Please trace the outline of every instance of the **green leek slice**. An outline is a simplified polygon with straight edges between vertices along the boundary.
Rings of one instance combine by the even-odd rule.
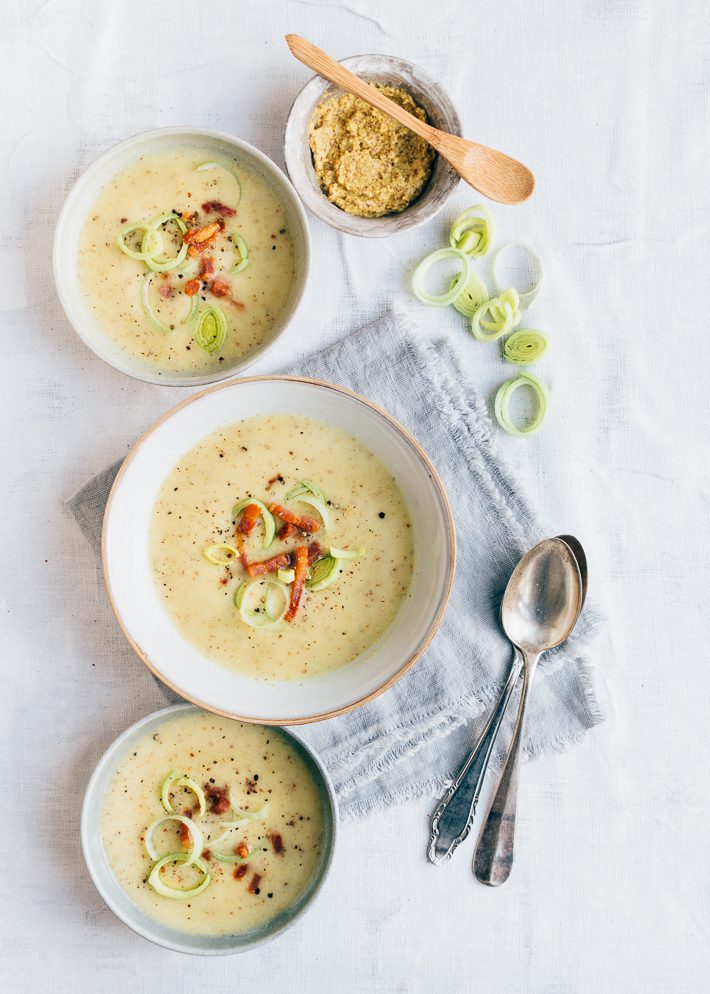
[[[302,480],[293,488],[287,493],[286,498],[288,501],[294,499],[305,493],[310,493],[323,503],[327,503],[326,497],[320,487],[310,480]]]
[[[152,255],[156,255],[163,251],[164,244],[162,236],[157,230],[151,228],[149,222],[133,222],[124,227],[116,237],[117,245],[122,252],[131,258],[138,261],[144,261]],[[129,247],[125,240],[130,234],[143,231],[140,249],[136,250]]]
[[[471,257],[478,258],[484,256],[490,251],[494,234],[494,229],[491,216],[487,209],[481,204],[476,204],[464,211],[454,220],[450,232],[449,240],[451,247],[456,249]]]
[[[468,282],[471,273],[469,257],[458,249],[453,247],[440,249],[429,254],[417,265],[412,277],[412,289],[416,297],[422,302],[431,306],[448,306],[454,303]],[[430,268],[441,260],[455,258],[461,266],[460,272],[455,275],[446,293],[439,295],[432,295],[425,290],[423,281]]]
[[[276,531],[276,521],[273,515],[262,501],[254,498],[244,498],[235,504],[232,511],[232,516],[235,521],[239,515],[248,505],[252,504],[256,505],[259,509],[264,528],[264,534],[262,544],[265,549],[269,548],[274,539]]]
[[[197,166],[195,170],[201,172],[219,168],[223,169],[227,172],[234,178],[237,184],[238,194],[234,205],[235,209],[240,203],[242,195],[242,185],[239,176],[230,168],[217,161],[207,161]]]
[[[497,392],[494,403],[494,412],[499,425],[508,433],[519,436],[529,435],[537,431],[542,425],[546,417],[548,406],[548,395],[546,387],[531,374],[525,373],[503,383]],[[515,392],[520,388],[526,386],[531,389],[535,397],[537,405],[537,410],[530,424],[524,427],[517,427],[512,420],[509,409],[511,400]]]
[[[321,517],[325,528],[327,529],[331,528],[331,517],[326,503],[311,493],[300,493],[295,499],[302,503],[304,503],[315,509]]]
[[[229,565],[235,560],[239,560],[239,553],[237,549],[228,544],[214,544],[203,548],[203,555],[211,562],[216,565],[223,566]]]
[[[262,820],[265,818],[269,808],[269,803],[267,799],[258,811],[251,812],[245,811],[232,803],[232,810],[240,816],[237,820],[223,821],[219,824],[226,829],[220,836],[213,840],[210,840],[210,848],[218,845],[235,830],[242,828],[251,821]],[[230,798],[235,793],[230,790]]]
[[[452,305],[459,313],[466,317],[472,318],[476,310],[489,299],[489,293],[484,283],[475,273],[471,272],[468,280],[462,291]],[[450,288],[453,284],[453,279],[450,285]]]
[[[329,551],[332,558],[343,560],[352,560],[365,557],[367,555],[367,551],[364,546],[354,550],[342,549],[338,549],[332,546],[331,546]]]
[[[239,234],[232,232],[231,239],[233,244],[238,254],[238,258],[237,262],[231,270],[232,274],[236,274],[246,269],[249,264],[249,250],[247,244]]]
[[[235,595],[235,604],[244,623],[255,629],[269,629],[278,625],[283,619],[288,609],[290,601],[290,593],[286,585],[271,577],[260,577],[250,581],[245,581],[241,584]],[[257,610],[250,608],[248,600],[255,589],[259,589],[259,598],[256,605],[263,605],[263,609]],[[281,602],[280,607],[276,599],[280,596]]]
[[[192,819],[182,815],[172,814],[158,818],[146,829],[145,838],[146,849],[151,859],[156,860],[161,858],[153,842],[153,836],[156,829],[165,822],[176,821],[186,826],[192,838],[192,845],[186,865],[191,865],[199,858],[204,847],[204,840],[202,832]]]
[[[315,592],[324,589],[334,582],[338,575],[340,570],[340,561],[331,555],[326,555],[317,560],[311,567],[309,578],[306,582],[306,587],[311,591]]]
[[[196,796],[198,800],[200,816],[204,816],[206,809],[206,801],[204,791],[196,781],[178,770],[174,770],[166,777],[161,786],[161,801],[165,811],[169,814],[176,814],[175,810],[170,801],[170,792],[173,787],[184,786],[191,790]]]
[[[196,886],[186,889],[171,888],[160,879],[160,872],[162,868],[170,863],[187,863],[190,855],[182,851],[168,854],[157,861],[152,868],[147,881],[159,895],[168,898],[179,900],[195,897],[204,891],[209,885],[211,881],[211,876],[205,864],[201,858],[196,858],[192,864],[203,874],[203,878]]]
[[[221,310],[213,304],[201,311],[195,335],[195,340],[199,347],[209,354],[213,354],[219,351],[225,343],[227,330],[227,322]]]
[[[520,329],[512,334],[505,342],[503,346],[503,356],[509,363],[521,365],[534,363],[544,355],[548,346],[548,340],[542,332],[534,329]]]
[[[506,283],[502,281],[501,269],[502,261],[505,256],[510,256],[512,252],[517,251],[527,257],[529,270],[532,275],[525,289],[516,287],[518,291],[521,310],[529,307],[537,297],[543,282],[544,270],[542,260],[535,250],[525,243],[521,242],[510,242],[499,248],[493,258],[491,270],[495,287],[498,292]]]
[[[235,853],[221,853],[210,850],[211,853],[214,858],[221,862],[229,864],[239,864],[247,861],[257,854],[267,850],[263,847],[257,847],[252,850],[245,856],[241,856]]]
[[[511,331],[521,320],[521,315],[518,308],[519,300],[517,291],[511,287],[504,291],[497,297],[492,298],[477,308],[472,317],[472,333],[477,340],[484,342],[490,342],[494,341]],[[486,313],[490,314],[490,318],[485,317]]]
[[[188,245],[183,241],[176,256],[170,259],[157,259],[157,252],[149,253],[144,260],[147,266],[154,272],[165,272],[174,270],[183,263],[187,254]],[[175,223],[183,236],[187,232],[187,226],[180,216],[172,212],[168,212],[153,219],[149,225],[149,230],[156,233],[163,224]]]

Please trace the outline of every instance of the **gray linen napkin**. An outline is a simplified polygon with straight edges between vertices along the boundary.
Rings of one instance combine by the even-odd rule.
[[[343,816],[354,816],[425,793],[435,793],[455,774],[486,712],[501,690],[512,660],[511,648],[499,629],[498,606],[507,580],[520,556],[547,532],[495,452],[493,425],[452,344],[446,340],[426,341],[415,328],[410,314],[389,312],[379,320],[308,359],[307,375],[347,386],[385,408],[410,429],[433,460],[452,500],[458,538],[458,561],[455,588],[444,622],[429,649],[409,673],[382,696],[346,715],[300,729],[330,770]],[[567,747],[605,718],[587,652],[601,621],[595,610],[587,606],[571,639],[545,660],[531,697],[526,743],[528,755]],[[98,550],[104,505],[120,461],[90,481],[67,502],[86,537]]]

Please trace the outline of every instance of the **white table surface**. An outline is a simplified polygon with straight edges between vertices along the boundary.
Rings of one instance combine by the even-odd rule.
[[[0,987],[7,992],[155,994],[174,991],[415,992],[692,992],[706,990],[710,957],[710,851],[707,829],[710,669],[707,665],[708,549],[708,383],[710,7],[705,0],[481,0],[306,2],[4,0],[0,36],[1,126],[0,314],[3,346],[2,688],[2,874]],[[94,556],[62,506],[67,495],[121,452],[182,393],[132,381],[102,364],[76,337],[56,300],[49,263],[53,226],[65,193],[82,168],[116,140],[155,126],[192,123],[235,132],[282,163],[281,133],[290,102],[309,74],[289,56],[282,38],[287,30],[304,34],[340,57],[371,50],[411,58],[439,78],[459,108],[466,134],[520,155],[538,174],[537,195],[521,208],[496,210],[501,235],[526,237],[546,258],[548,283],[531,317],[553,337],[544,372],[555,397],[548,430],[533,439],[500,442],[557,530],[577,533],[589,549],[592,591],[609,616],[613,648],[599,661],[610,694],[610,719],[570,752],[527,764],[522,782],[517,863],[510,884],[495,892],[476,885],[470,873],[471,841],[445,869],[428,866],[423,855],[430,802],[413,803],[344,827],[334,873],[312,914],[279,942],[241,958],[202,961],[154,948],[119,923],[97,895],[84,869],[77,832],[81,794],[92,765],[109,740],[160,698],[127,694],[141,666],[116,629]],[[378,315],[388,299],[404,293],[407,266],[440,243],[445,221],[387,241],[346,239],[313,219],[313,273],[303,306],[278,355],[256,369],[266,373]],[[426,310],[421,319],[461,340],[487,394],[506,373],[494,351],[466,341],[457,316]],[[462,185],[446,216],[477,199]]]

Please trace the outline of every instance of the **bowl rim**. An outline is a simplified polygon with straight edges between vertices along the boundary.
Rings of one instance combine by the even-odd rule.
[[[310,275],[312,251],[309,221],[301,199],[290,178],[268,155],[252,144],[227,132],[214,129],[183,125],[157,128],[132,134],[104,150],[83,169],[67,193],[55,223],[52,252],[52,266],[55,289],[66,318],[73,330],[89,349],[102,361],[118,372],[137,380],[161,386],[191,388],[216,383],[241,374],[269,353],[281,338],[296,317],[306,291]],[[194,137],[230,144],[252,158],[283,185],[283,191],[300,220],[303,233],[303,244],[298,248],[303,258],[303,278],[297,290],[290,313],[279,332],[270,340],[254,349],[240,362],[226,369],[220,368],[211,373],[179,378],[169,373],[160,375],[149,370],[127,370],[100,353],[71,304],[60,269],[61,239],[74,209],[76,201],[87,183],[100,176],[113,156],[130,147],[152,139],[169,138],[173,136]]]
[[[288,175],[298,195],[311,212],[322,221],[335,229],[357,237],[385,237],[418,227],[432,220],[441,212],[459,184],[460,177],[449,163],[442,159],[444,174],[441,180],[451,186],[438,205],[418,219],[401,224],[401,219],[405,219],[410,208],[417,204],[419,197],[402,211],[377,218],[367,218],[349,214],[339,209],[320,192],[320,199],[305,197],[296,168],[298,160],[291,154],[290,143],[302,140],[293,133],[293,117],[297,104],[303,101],[309,88],[316,89],[316,84],[338,90],[337,86],[316,73],[306,81],[296,95],[289,110],[284,131],[284,158]],[[354,64],[363,59],[391,60],[395,69],[402,65],[410,66],[431,88],[436,87],[441,93],[455,121],[455,128],[450,132],[461,137],[461,121],[454,102],[439,81],[426,70],[406,59],[381,53],[360,53],[336,61],[348,70]],[[334,217],[327,216],[326,210],[320,211],[321,202],[331,205],[342,214],[342,223],[337,223]],[[398,227],[384,223],[394,219],[400,219]],[[354,230],[356,226],[362,226],[364,230]]]
[[[240,378],[213,385],[183,400],[171,408],[140,436],[124,459],[113,482],[104,510],[101,539],[101,558],[103,575],[109,601],[120,628],[136,654],[159,681],[190,703],[202,709],[231,719],[262,725],[291,726],[315,723],[347,713],[378,697],[397,682],[425,652],[440,627],[451,597],[455,578],[457,543],[453,514],[444,485],[432,461],[412,433],[384,409],[352,390],[323,380],[294,375],[265,375]],[[439,605],[429,627],[415,649],[395,672],[378,688],[355,701],[327,712],[296,718],[282,717],[267,719],[250,717],[222,710],[203,701],[174,684],[165,677],[135,640],[125,625],[115,599],[109,576],[107,547],[109,522],[113,500],[129,465],[146,440],[177,412],[214,392],[256,382],[273,383],[278,381],[303,383],[339,393],[354,399],[387,422],[391,428],[398,432],[414,451],[432,480],[443,512],[447,546],[447,574],[445,583],[439,596]]]
[[[319,774],[327,797],[331,815],[330,845],[318,878],[306,902],[297,913],[284,922],[274,931],[258,938],[241,948],[220,948],[200,950],[195,948],[187,948],[179,942],[157,937],[135,920],[124,915],[95,872],[95,861],[90,849],[90,836],[101,830],[90,816],[89,807],[98,789],[98,783],[107,766],[115,762],[117,752],[145,727],[157,719],[163,719],[181,712],[198,712],[206,710],[188,701],[175,703],[147,714],[134,722],[109,743],[96,763],[84,791],[80,820],[80,835],[83,859],[92,882],[102,900],[120,921],[141,937],[157,945],[186,955],[207,956],[234,955],[248,952],[277,938],[298,922],[314,905],[331,871],[339,833],[339,811],[334,787],[328,771],[316,751],[297,731],[285,728],[278,729],[288,738],[292,738],[311,759]],[[116,887],[121,889],[121,885],[114,878]]]

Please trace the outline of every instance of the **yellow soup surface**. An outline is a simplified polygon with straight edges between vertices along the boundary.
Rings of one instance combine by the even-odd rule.
[[[320,859],[324,824],[320,791],[303,756],[279,730],[241,723],[198,710],[167,718],[155,733],[149,733],[122,758],[107,788],[102,817],[103,844],[113,874],[133,902],[146,914],[172,928],[193,934],[217,935],[242,933],[263,925],[293,904],[309,884]],[[190,816],[202,832],[204,843],[202,859],[211,880],[199,895],[176,899],[158,894],[147,880],[155,862],[146,851],[146,829],[166,813],[160,801],[160,787],[167,776],[177,769],[206,790],[207,812],[200,816],[196,795],[185,786],[172,789],[169,800],[177,813]],[[190,849],[189,841],[180,837],[178,823],[172,821],[156,827],[151,836],[159,855]],[[172,889],[194,888],[204,876],[198,869],[171,862],[161,873],[161,880]],[[240,848],[249,858],[235,863],[220,862],[215,852],[234,856]],[[213,811],[215,796],[226,796],[231,806],[218,814]],[[230,820],[240,823],[232,828],[224,827]],[[260,815],[250,821],[242,813]]]
[[[206,373],[241,360],[264,341],[286,305],[294,278],[294,251],[283,205],[263,180],[246,167],[209,150],[186,146],[182,149],[140,157],[105,184],[90,212],[79,239],[78,276],[89,309],[109,339],[133,358],[143,361],[149,368],[187,374]],[[207,248],[172,271],[151,276],[146,262],[126,256],[117,243],[117,236],[134,222],[149,222],[169,212],[177,212],[187,223],[188,231],[216,222],[224,226]],[[210,354],[195,341],[199,316],[208,307],[218,307],[227,323],[223,347]],[[157,259],[175,258],[185,236],[173,221],[158,227],[165,246]],[[248,264],[240,273],[233,272],[241,257],[236,237],[241,236],[248,250]],[[141,230],[124,238],[131,251],[141,251]],[[166,331],[155,329],[146,311],[144,293],[152,313]],[[200,289],[191,297],[185,292],[190,280],[197,280]],[[205,258],[211,271],[200,278]]]
[[[272,415],[243,421],[213,433],[187,453],[166,478],[155,505],[150,538],[150,552],[156,585],[172,620],[187,640],[208,657],[243,674],[271,681],[300,679],[327,673],[363,654],[389,628],[409,591],[415,558],[409,509],[390,471],[370,450],[346,432],[325,423],[296,415]],[[274,502],[295,513],[320,520],[317,510],[286,495],[303,479],[317,483],[327,499],[331,526],[307,536],[299,533],[282,540],[277,536],[268,549],[263,548],[263,528],[260,520],[245,540],[248,561],[262,561],[315,540],[326,554],[330,547],[366,551],[355,560],[342,560],[335,580],[323,590],[305,590],[295,617],[261,630],[244,622],[235,604],[235,593],[248,576],[238,558],[224,566],[211,564],[202,551],[213,543],[236,543],[232,507],[241,499],[254,496],[268,505]]]

